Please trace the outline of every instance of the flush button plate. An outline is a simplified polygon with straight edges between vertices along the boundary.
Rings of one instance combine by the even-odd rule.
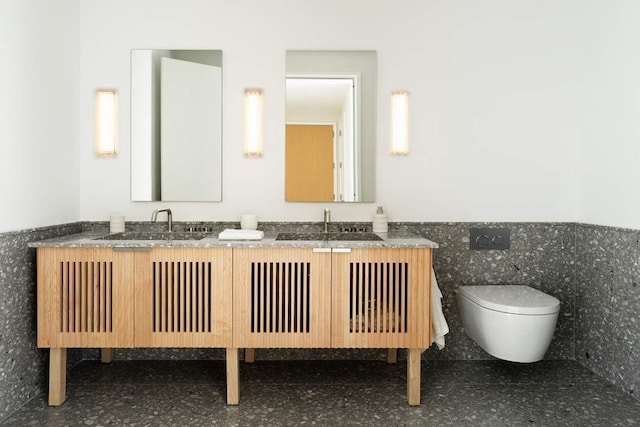
[[[510,228],[470,228],[470,250],[504,250],[510,248]]]

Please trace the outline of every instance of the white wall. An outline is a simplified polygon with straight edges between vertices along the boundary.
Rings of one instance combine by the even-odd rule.
[[[640,51],[638,44],[640,37],[640,2],[633,0],[616,0],[614,8],[608,2],[600,2],[591,10],[599,18],[585,41],[590,47],[590,63],[585,68],[583,104],[585,118],[581,133],[580,222],[640,229]]]
[[[80,219],[79,194],[80,165],[77,144],[78,111],[76,107],[79,69],[79,9],[78,0],[4,0],[0,4],[0,79],[2,86],[0,102],[0,198],[2,205],[0,212],[0,232],[16,230],[75,221]]]
[[[489,0],[315,1],[295,2],[286,0],[258,1],[191,0],[185,1],[81,1],[81,66],[80,95],[81,217],[85,220],[106,220],[111,213],[122,212],[131,220],[148,220],[152,210],[160,206],[172,207],[175,220],[232,220],[247,212],[257,213],[261,220],[321,220],[323,207],[332,207],[334,220],[369,220],[377,205],[384,205],[392,221],[579,221],[579,176],[585,178],[587,187],[593,185],[578,167],[593,164],[587,155],[578,160],[578,145],[585,137],[584,129],[592,80],[580,78],[594,62],[590,44],[601,9],[590,5],[617,4],[600,0]],[[223,49],[223,203],[130,203],[129,118],[130,52],[132,48]],[[375,204],[284,203],[284,120],[285,52],[289,49],[377,50],[378,54],[378,114],[377,199]],[[96,159],[92,152],[92,90],[102,86],[115,86],[121,90],[121,152],[116,159]],[[249,87],[263,87],[265,96],[265,156],[259,160],[242,157],[243,89]],[[389,153],[389,93],[398,89],[410,91],[411,125],[411,154],[407,157],[392,157]],[[610,83],[620,89],[632,80],[626,73],[623,81]],[[624,129],[621,143],[628,151],[628,135]],[[634,37],[627,37],[624,45],[630,49]]]

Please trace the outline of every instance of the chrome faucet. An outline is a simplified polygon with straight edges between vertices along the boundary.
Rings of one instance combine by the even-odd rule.
[[[157,209],[152,212],[151,222],[155,223],[157,221],[157,217],[158,213],[163,212],[167,212],[168,222],[168,231],[170,232],[174,231],[172,229],[172,213],[171,209],[167,208],[163,208],[165,209]]]
[[[329,224],[331,220],[330,217],[330,209],[326,208],[324,210],[324,232],[327,233],[328,233],[329,229]]]

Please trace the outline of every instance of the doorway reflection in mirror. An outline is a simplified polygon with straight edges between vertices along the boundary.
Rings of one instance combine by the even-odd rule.
[[[286,190],[286,201],[354,201],[357,190],[358,164],[355,151],[356,143],[354,122],[355,114],[355,88],[357,84],[357,75],[340,77],[336,76],[322,77],[288,77],[286,81],[287,99],[287,142],[286,151],[288,184]]]
[[[376,92],[376,53],[372,51],[287,51],[286,71],[285,200],[291,202],[372,202],[375,196]]]

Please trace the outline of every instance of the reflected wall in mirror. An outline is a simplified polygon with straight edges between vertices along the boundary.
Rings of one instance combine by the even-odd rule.
[[[376,76],[377,64],[375,51],[286,51],[286,138],[285,161],[285,200],[291,202],[375,202],[376,93]]]
[[[222,201],[222,50],[163,50],[137,49],[131,51],[131,197],[133,201]]]

